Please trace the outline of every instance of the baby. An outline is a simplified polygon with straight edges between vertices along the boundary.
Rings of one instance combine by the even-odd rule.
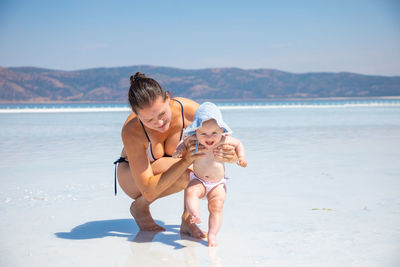
[[[208,202],[209,217],[208,246],[217,246],[216,237],[222,223],[222,211],[226,193],[226,189],[225,185],[227,180],[225,176],[225,168],[224,163],[214,158],[213,149],[223,144],[228,144],[234,146],[238,159],[237,164],[243,167],[247,166],[244,147],[239,140],[228,135],[232,132],[223,120],[222,115],[220,111],[215,104],[208,102],[201,104],[195,114],[193,122],[184,131],[185,137],[183,141],[179,144],[172,157],[181,157],[186,150],[188,143],[192,140],[196,140],[196,152],[199,144],[205,147],[204,153],[204,157],[197,159],[193,162],[193,171],[190,175],[190,181],[185,191],[185,204],[190,216],[190,223],[200,223],[200,198],[207,198]]]

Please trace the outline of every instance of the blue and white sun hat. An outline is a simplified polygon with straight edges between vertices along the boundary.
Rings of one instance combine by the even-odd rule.
[[[233,132],[232,131],[229,127],[223,120],[222,115],[220,111],[216,105],[210,102],[204,102],[204,103],[200,105],[195,114],[193,122],[184,130],[184,135],[187,136],[195,135],[195,131],[206,121],[213,119],[215,120],[219,127],[223,128],[223,133],[226,134],[230,134]]]

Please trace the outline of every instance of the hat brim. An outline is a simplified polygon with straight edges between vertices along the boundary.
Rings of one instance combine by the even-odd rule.
[[[224,121],[220,121],[214,118],[209,118],[209,119],[202,121],[193,121],[184,131],[184,135],[188,136],[195,135],[197,130],[202,126],[204,122],[214,119],[217,122],[218,126],[222,128],[223,130],[223,134],[228,134],[226,135],[232,134],[232,130],[229,127]]]

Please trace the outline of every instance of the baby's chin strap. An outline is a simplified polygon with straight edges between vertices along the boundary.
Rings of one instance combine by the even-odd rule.
[[[197,139],[196,142],[196,147],[194,153],[195,155],[198,151],[199,143]]]

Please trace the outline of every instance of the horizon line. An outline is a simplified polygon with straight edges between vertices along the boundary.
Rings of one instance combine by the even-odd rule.
[[[102,69],[109,69],[126,68],[139,67],[162,68],[167,68],[180,70],[187,71],[214,70],[229,69],[235,69],[247,71],[265,70],[276,71],[285,73],[298,74],[353,74],[365,76],[372,76],[395,77],[400,77],[400,74],[395,75],[381,74],[367,74],[350,71],[342,70],[344,71],[316,71],[296,72],[292,72],[284,70],[273,68],[266,68],[268,67],[260,68],[252,68],[230,67],[215,67],[193,68],[186,68],[167,66],[160,65],[142,64],[136,65],[113,66],[107,67],[95,67],[79,69],[71,70],[65,70],[54,68],[43,67],[33,66],[7,66],[5,67],[0,65],[0,68],[10,69],[25,68],[29,68],[47,70],[51,71],[66,72],[75,72],[91,70]]]

